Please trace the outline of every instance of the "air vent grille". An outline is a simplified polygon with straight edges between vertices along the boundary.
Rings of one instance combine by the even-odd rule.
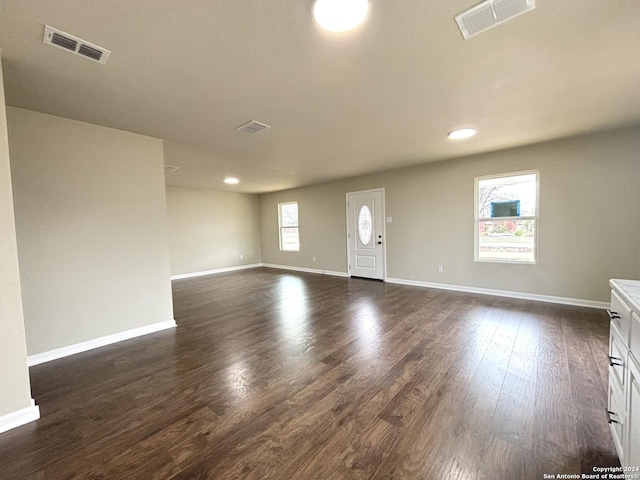
[[[264,130],[271,128],[272,127],[268,125],[254,120],[253,120],[236,128],[237,131],[239,131],[250,134],[256,134]]]
[[[68,50],[75,51],[77,47],[78,43],[74,40],[70,38],[61,35],[57,33],[53,33],[51,39],[51,43],[60,47],[64,48]]]
[[[465,39],[467,39],[518,16],[535,9],[535,0],[486,0],[468,10],[456,16],[455,19]]]
[[[490,5],[485,5],[467,15],[462,19],[464,26],[471,36],[487,28],[487,25],[491,25],[495,23],[493,11]]]
[[[100,61],[101,58],[103,53],[102,51],[88,46],[84,44],[83,44],[78,48],[78,53],[85,56],[97,61]]]
[[[110,51],[62,31],[56,29],[45,24],[44,38],[43,39],[44,43],[54,46],[99,63],[105,64],[111,52]]]
[[[527,11],[527,0],[494,0],[493,5],[496,15],[496,20],[499,22],[505,20],[507,20]]]

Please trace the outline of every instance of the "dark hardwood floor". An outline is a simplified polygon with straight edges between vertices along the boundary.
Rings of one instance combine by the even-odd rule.
[[[379,282],[278,271],[265,268],[173,282],[176,328],[31,368],[33,395],[41,409],[41,420],[0,435],[0,478],[5,479],[439,479],[542,479],[544,474],[591,472],[592,466],[619,465],[605,418],[607,374],[608,319],[605,311],[387,284]]]

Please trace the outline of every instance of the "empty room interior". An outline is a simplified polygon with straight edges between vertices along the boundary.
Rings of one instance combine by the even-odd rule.
[[[633,0],[403,0],[249,0],[192,1],[0,0],[0,479],[405,479],[499,480],[640,478],[640,4]]]

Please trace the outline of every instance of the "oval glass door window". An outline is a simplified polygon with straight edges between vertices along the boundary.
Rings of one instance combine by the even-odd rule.
[[[371,241],[372,233],[372,220],[371,213],[367,205],[363,205],[360,209],[358,216],[358,233],[360,241],[363,245],[367,245]]]

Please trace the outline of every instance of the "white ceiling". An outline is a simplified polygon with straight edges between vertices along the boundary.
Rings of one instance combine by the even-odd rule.
[[[372,0],[367,21],[352,33],[332,34],[321,30],[311,18],[313,0],[0,0],[0,48],[3,54],[7,103],[11,105],[165,139],[165,162],[181,168],[166,175],[169,185],[249,192],[266,192],[398,167],[534,143],[599,130],[640,123],[640,2],[635,0],[537,0],[537,9],[465,42],[453,17],[476,4],[477,0]],[[41,43],[45,23],[108,49],[113,53],[104,66]],[[479,135],[469,140],[454,143],[445,136],[450,130],[475,125]],[[252,119],[269,124],[272,128],[252,137],[234,129]],[[241,178],[240,186],[227,186],[221,182],[229,174]]]

